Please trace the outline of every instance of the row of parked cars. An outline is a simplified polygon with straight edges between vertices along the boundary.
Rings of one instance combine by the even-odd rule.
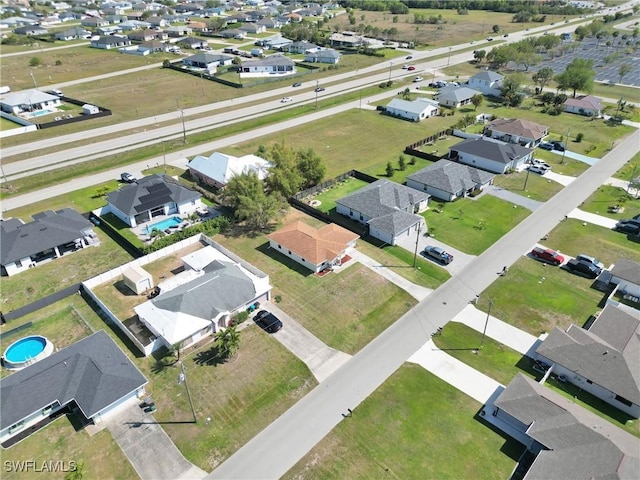
[[[597,278],[602,272],[604,268],[604,264],[594,257],[584,254],[580,254],[565,263],[565,258],[556,251],[550,249],[539,247],[534,247],[530,253],[533,258],[542,262],[556,266],[564,264],[563,267],[570,272],[593,279]]]
[[[614,228],[614,230],[624,233],[635,235],[640,235],[640,214],[639,214],[630,219],[624,220],[619,221]]]

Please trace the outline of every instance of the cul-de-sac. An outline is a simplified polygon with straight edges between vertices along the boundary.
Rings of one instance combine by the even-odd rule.
[[[4,479],[116,480],[373,479],[637,480],[640,476],[640,0],[335,0],[314,3],[295,0],[0,0],[0,476]]]

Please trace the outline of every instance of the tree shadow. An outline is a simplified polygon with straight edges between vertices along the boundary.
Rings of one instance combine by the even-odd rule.
[[[227,362],[228,358],[222,355],[217,345],[213,345],[210,349],[198,352],[195,356],[194,361],[195,364],[201,366],[205,365],[208,366],[217,366],[223,364]]]

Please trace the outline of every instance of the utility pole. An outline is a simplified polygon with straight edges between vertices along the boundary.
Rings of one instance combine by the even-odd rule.
[[[415,268],[416,267],[417,257],[418,247],[421,229],[422,221],[420,221],[417,228],[416,239],[416,241],[414,255],[413,267]]]
[[[560,164],[563,164],[564,162],[565,157],[566,153],[566,149],[567,149],[570,137],[570,128],[568,128],[567,136],[565,145],[564,146],[563,154],[561,159]]]
[[[452,47],[449,47],[449,51],[448,60],[447,67],[451,66],[450,65],[450,62]]]
[[[528,180],[530,171],[528,166],[527,169],[525,179],[523,190],[524,191],[526,191],[527,185]]]
[[[391,62],[390,61],[389,77],[389,82],[391,82],[392,68],[393,63]]]
[[[164,170],[164,174],[166,174],[166,153],[165,144],[165,140],[162,140],[163,152],[163,158]]]
[[[181,372],[179,375],[179,383],[180,383],[184,382],[187,395],[192,412],[194,420],[193,423],[197,423],[197,419],[195,411],[187,381],[186,371],[185,370],[184,365],[181,361],[180,364],[181,368]]]
[[[493,302],[491,301],[490,300],[488,310],[482,335],[480,344],[479,349],[480,350],[483,348],[483,344],[485,337],[489,319],[492,306],[493,306]]]
[[[37,90],[38,88],[38,86],[34,75],[32,70],[30,70],[30,75],[33,81],[35,89]]]

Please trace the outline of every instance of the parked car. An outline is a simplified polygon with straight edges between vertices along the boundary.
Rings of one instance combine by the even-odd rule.
[[[580,254],[575,257],[577,259],[576,260],[591,264],[602,270],[603,269],[605,268],[605,265],[595,257],[584,254]]]
[[[598,277],[602,271],[602,269],[590,263],[582,261],[575,259],[570,259],[566,265],[566,269],[573,273],[590,278],[594,279]]]
[[[302,86],[302,83],[298,82],[296,82],[291,86],[295,87],[299,87]]]
[[[269,333],[274,333],[280,330],[283,325],[281,321],[273,314],[265,310],[260,310],[254,318],[254,322],[264,330]]]
[[[453,261],[454,257],[443,249],[439,247],[435,246],[427,246],[421,253],[424,257],[430,258],[439,262],[445,265],[449,264]]]
[[[292,98],[290,97],[284,97],[281,99],[281,103],[287,103],[292,101]]]
[[[48,92],[48,93],[52,95],[54,95],[60,97],[64,96],[62,91],[61,91],[57,89],[53,89]]]
[[[538,165],[534,164],[530,166],[529,165],[528,169],[530,172],[542,175],[544,175],[550,169],[544,168],[545,167]]]
[[[544,150],[548,150],[550,151],[554,149],[554,147],[552,143],[548,142],[541,142],[538,147]]]
[[[614,230],[624,233],[632,234],[636,234],[640,233],[640,220],[621,220],[615,225]]]
[[[535,247],[530,253],[532,257],[536,259],[556,266],[562,264],[566,259],[557,252],[553,250],[539,247]]]
[[[419,76],[418,76],[414,78],[413,82],[416,83],[421,82],[425,79],[423,77]]]
[[[554,141],[553,143],[552,141],[553,149],[554,150],[564,152],[566,147],[565,147],[564,143],[558,141]]]
[[[127,183],[134,183],[137,181],[135,177],[132,174],[125,172],[123,173],[122,173],[120,177],[122,182]]]
[[[317,87],[315,90],[315,92],[320,92],[325,91],[325,88],[323,87]]]
[[[429,83],[429,85],[428,86],[432,88],[442,88],[446,86],[448,82],[439,80],[439,81]]]
[[[412,71],[416,70],[416,67],[412,65],[407,68],[408,71]]]
[[[541,160],[537,159],[533,159],[532,162],[533,165],[536,166],[543,168],[547,170],[551,170],[552,167],[547,163]]]

